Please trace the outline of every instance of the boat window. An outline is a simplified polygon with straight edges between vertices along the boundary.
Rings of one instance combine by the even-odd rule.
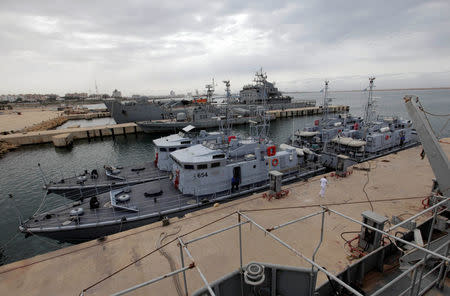
[[[211,168],[215,167],[219,167],[220,166],[220,162],[215,162],[217,163],[212,163],[211,166]]]
[[[190,141],[181,141],[181,144],[190,144]]]
[[[168,150],[165,148],[160,148],[160,152],[165,152]]]
[[[171,148],[169,148],[169,152],[171,152],[177,150],[177,148],[173,147]]]
[[[187,169],[194,169],[194,166],[192,165],[185,165],[184,168]]]
[[[217,155],[213,155],[212,158],[214,159],[218,159],[223,158],[226,156],[223,154],[219,154]]]
[[[199,164],[201,165],[197,165],[197,169],[207,169],[207,164]]]

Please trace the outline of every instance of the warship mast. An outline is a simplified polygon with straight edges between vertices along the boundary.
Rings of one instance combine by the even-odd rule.
[[[215,90],[215,86],[214,77],[212,80],[212,84],[207,84],[205,87],[207,91],[206,93],[207,97],[207,101],[209,104],[212,100],[212,97]]]
[[[268,98],[267,87],[267,75],[261,68],[259,72],[256,72],[254,81],[256,82],[256,85],[261,86],[263,91],[262,96],[262,104],[263,108],[258,110],[259,116],[261,121],[259,125],[254,125],[255,131],[255,137],[259,139],[259,141],[266,141],[267,139],[269,129],[270,125],[270,118],[266,111],[268,110],[267,103]]]
[[[223,128],[224,132],[224,134],[228,136],[229,135],[231,134],[231,130],[232,128],[231,123],[229,119],[230,114],[229,110],[229,106],[231,94],[230,85],[230,80],[224,80],[223,83],[225,84],[226,88],[225,87],[226,95],[226,114],[225,127]]]

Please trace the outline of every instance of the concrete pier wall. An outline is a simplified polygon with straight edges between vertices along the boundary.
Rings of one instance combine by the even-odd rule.
[[[295,117],[300,116],[311,116],[321,114],[323,113],[323,108],[321,107],[305,107],[303,108],[297,108],[281,110],[271,110],[267,113],[272,114],[277,118]],[[334,113],[345,112],[349,111],[349,106],[330,106],[329,108],[329,112]]]
[[[53,136],[69,133],[74,140],[81,139],[120,135],[137,133],[143,131],[134,123],[127,123],[121,124],[87,127],[56,130],[38,131],[36,132],[20,133],[5,135],[0,136],[0,140],[9,143],[17,145],[25,145],[53,142]]]

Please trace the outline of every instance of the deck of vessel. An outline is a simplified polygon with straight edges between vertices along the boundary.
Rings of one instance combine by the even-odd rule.
[[[187,234],[183,239],[188,240],[236,223],[236,215],[229,215],[238,210],[244,211],[257,222],[267,228],[319,210],[319,204],[326,205],[360,221],[362,212],[371,208],[363,191],[366,182],[365,190],[376,212],[387,217],[394,215],[411,215],[423,210],[421,201],[431,190],[433,174],[427,160],[420,158],[421,147],[415,147],[401,152],[370,161],[371,172],[356,170],[349,177],[337,179],[331,176],[325,198],[319,198],[319,177],[312,178],[307,182],[294,183],[284,187],[290,189],[290,194],[284,199],[267,201],[257,194],[231,202],[189,214],[180,219],[172,218],[170,226],[162,227],[160,222],[107,237],[104,241],[92,241],[31,258],[0,267],[0,294],[33,295],[78,295],[84,289],[131,263],[129,267],[89,289],[84,295],[107,295],[164,274],[170,271],[168,260],[157,251],[137,262],[141,257],[153,251],[163,232],[170,235],[166,242],[178,235]],[[196,264],[206,275],[207,280],[212,281],[238,268],[239,264],[238,230],[234,229],[188,245]],[[244,264],[254,261],[305,267],[310,265],[293,255],[253,226],[243,225],[243,254]],[[359,231],[359,226],[336,216],[327,214],[325,220],[325,236],[316,258],[318,263],[335,273],[345,269],[349,262],[344,251],[340,233],[344,231]],[[273,233],[310,257],[319,240],[320,230],[320,215],[302,222],[288,226]],[[138,290],[128,295],[177,295],[171,278]],[[197,272],[188,270],[186,274],[188,279],[188,288],[191,293],[204,285]],[[175,260],[176,268],[180,267],[178,246],[173,242],[163,249]],[[444,151],[450,156],[450,145],[443,144]],[[325,281],[325,277],[321,273],[318,283]],[[357,166],[369,167],[368,162]],[[420,221],[431,216],[423,216]]]

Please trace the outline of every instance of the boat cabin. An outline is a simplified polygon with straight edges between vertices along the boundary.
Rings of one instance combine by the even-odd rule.
[[[298,167],[297,153],[294,149],[277,152],[275,146],[264,144],[251,140],[243,140],[231,139],[227,149],[215,149],[214,145],[195,145],[185,149],[172,152],[171,157],[174,162],[172,173],[174,185],[184,194],[190,194],[198,196],[210,195],[227,191],[232,191],[251,186],[259,186],[269,179],[268,172],[272,170],[276,170],[282,172],[289,172]]]

